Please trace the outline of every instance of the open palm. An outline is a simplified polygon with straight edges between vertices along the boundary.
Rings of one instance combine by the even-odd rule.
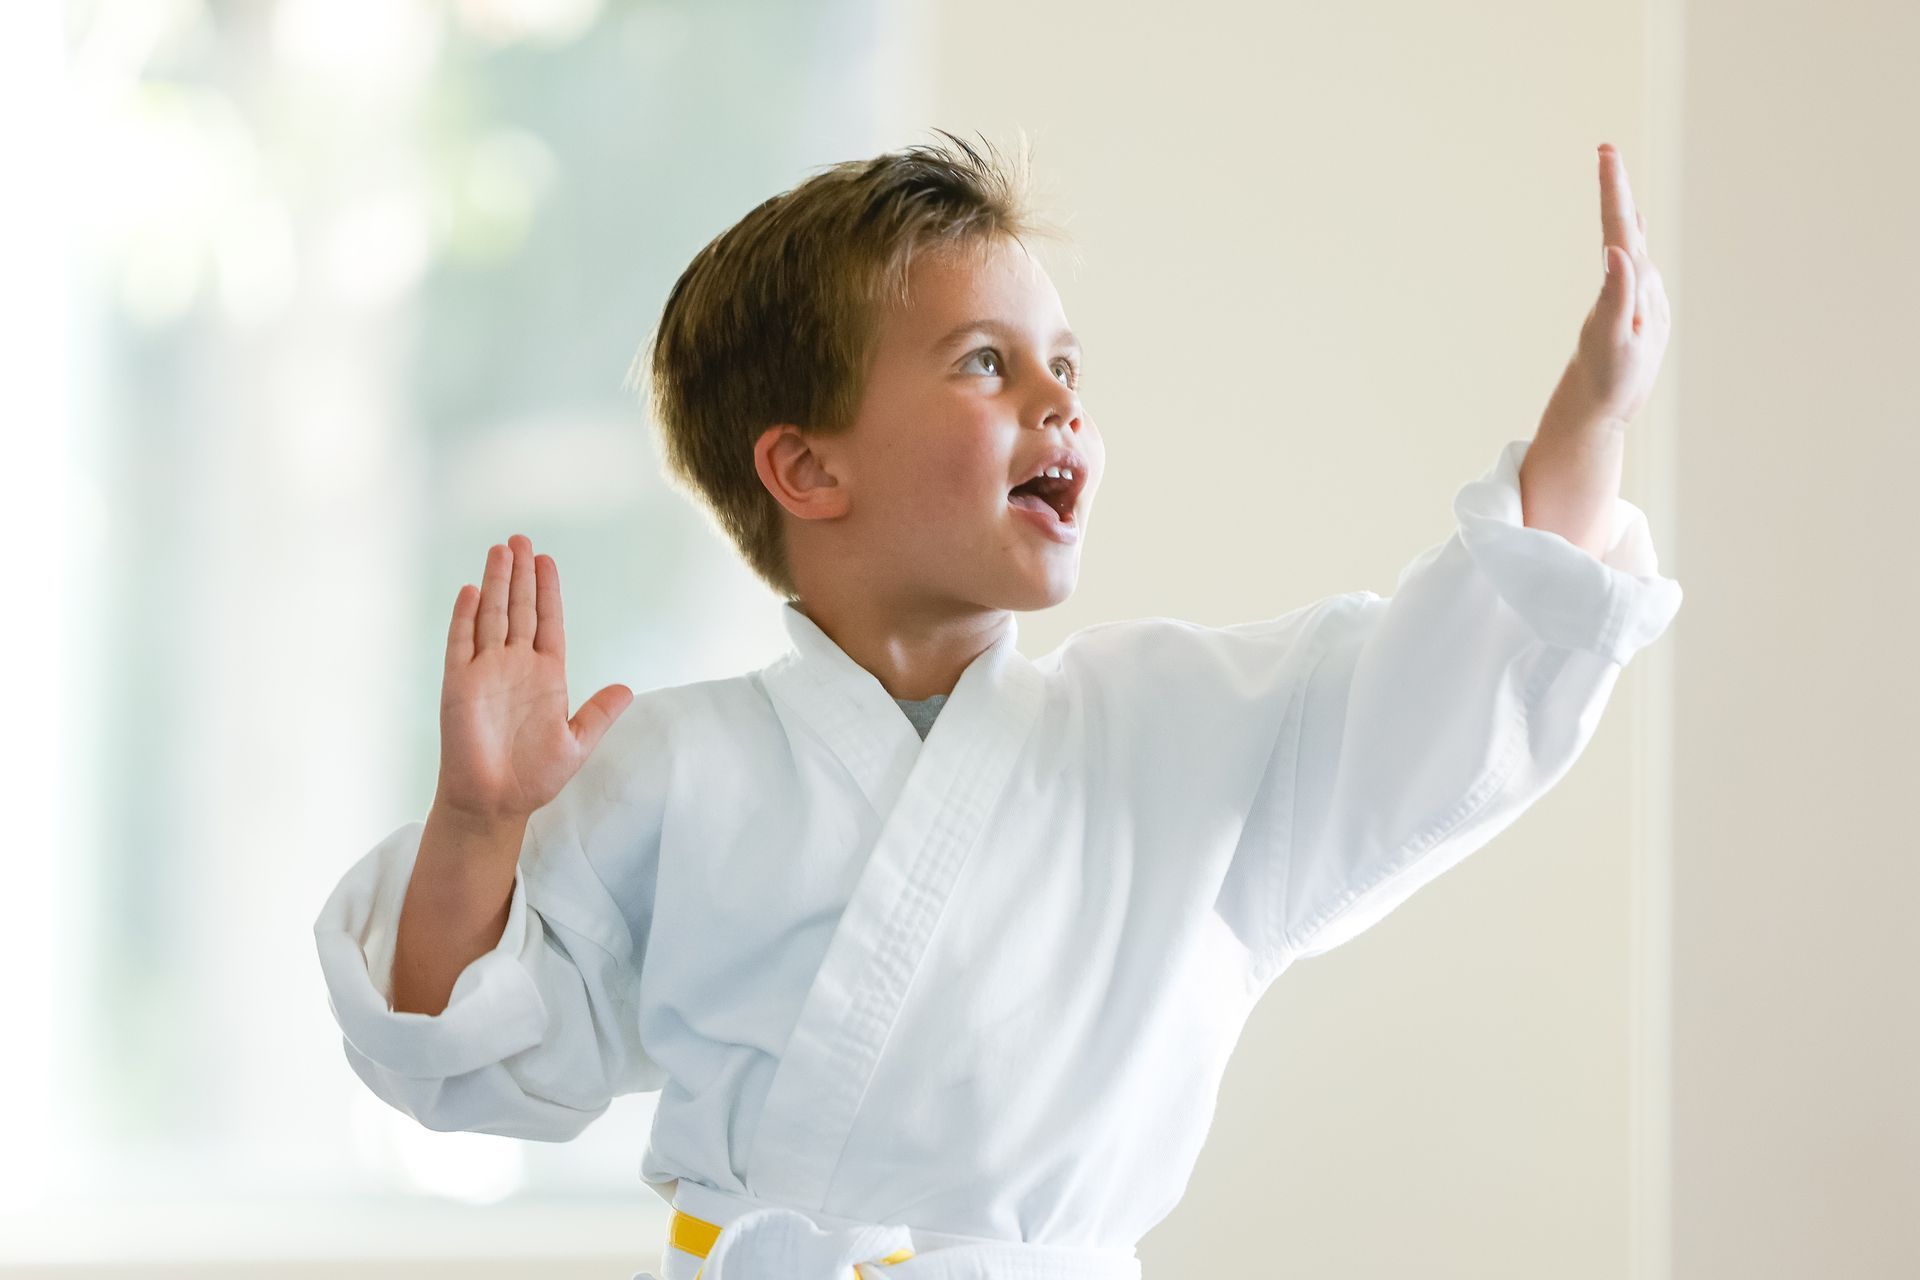
[[[535,556],[525,535],[490,547],[481,589],[464,584],[456,600],[448,638],[441,705],[441,762],[435,804],[480,822],[519,821],[552,800],[579,769],[609,727],[632,701],[632,690],[616,683],[599,691],[569,720],[563,619],[557,567],[550,556]]]

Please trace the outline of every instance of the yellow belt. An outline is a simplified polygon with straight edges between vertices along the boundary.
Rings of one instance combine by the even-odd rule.
[[[722,1230],[720,1226],[675,1208],[670,1225],[669,1242],[671,1246],[705,1259]],[[875,1261],[882,1265],[891,1265],[914,1256],[912,1249],[901,1249]],[[699,1280],[704,1268],[704,1263],[696,1272],[695,1280]],[[854,1276],[858,1279],[857,1269]]]

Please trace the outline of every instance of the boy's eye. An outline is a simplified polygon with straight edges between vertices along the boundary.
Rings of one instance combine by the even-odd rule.
[[[1070,387],[1077,387],[1080,376],[1079,363],[1068,357],[1061,357],[1055,361],[1053,367],[1057,370],[1063,368],[1067,371],[1065,384]],[[999,376],[1000,356],[997,349],[989,347],[980,349],[967,358],[969,362],[984,358],[992,364],[991,376]]]

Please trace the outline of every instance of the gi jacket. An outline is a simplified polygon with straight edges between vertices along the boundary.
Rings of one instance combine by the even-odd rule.
[[[1035,661],[1015,649],[1016,626],[966,667],[924,743],[881,683],[788,602],[779,605],[792,648],[767,666],[740,676],[640,692],[562,793],[530,818],[502,939],[463,970],[439,1016],[391,1011],[388,992],[395,929],[424,823],[396,829],[348,870],[314,924],[320,959],[349,1064],[375,1094],[428,1127],[564,1142],[627,1092],[660,1091],[641,1176],[669,1199],[677,1180],[833,1218],[1040,1244],[1130,1250],[1179,1200],[1208,1129],[1225,1063],[1256,1000],[1288,965],[1348,941],[1504,829],[1564,775],[1590,739],[1624,662],[1665,630],[1682,600],[1678,582],[1660,575],[1643,512],[1619,498],[1604,557],[1522,523],[1517,469],[1529,442],[1513,441],[1454,498],[1455,531],[1406,565],[1391,599],[1359,590],[1263,620],[1216,628],[1156,616],[1087,626]]]

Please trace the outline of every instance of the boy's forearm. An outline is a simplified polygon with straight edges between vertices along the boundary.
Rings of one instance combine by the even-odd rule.
[[[393,1010],[437,1015],[445,1009],[458,975],[475,959],[497,947],[505,927],[527,821],[492,823],[467,821],[436,807],[428,815],[403,906],[396,940],[391,982]]]
[[[1586,410],[1565,380],[1554,393],[1519,469],[1524,525],[1555,532],[1598,558],[1605,553],[1623,469],[1625,422]]]

